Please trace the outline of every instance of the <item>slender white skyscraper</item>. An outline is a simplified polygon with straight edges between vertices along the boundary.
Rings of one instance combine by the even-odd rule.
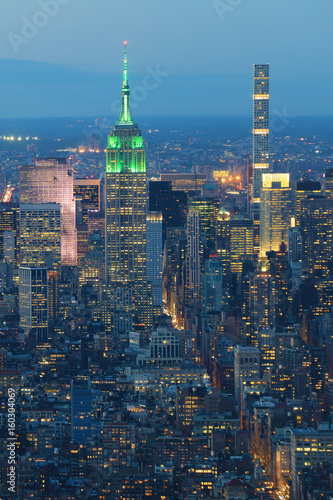
[[[252,198],[253,202],[260,202],[261,173],[269,168],[269,64],[254,64],[253,101],[253,185],[253,194]]]

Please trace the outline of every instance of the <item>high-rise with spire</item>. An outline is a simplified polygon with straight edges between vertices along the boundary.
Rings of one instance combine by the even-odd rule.
[[[142,136],[137,124],[132,120],[130,109],[130,94],[127,76],[127,54],[125,41],[124,54],[124,63],[120,118],[108,137],[106,159],[106,194],[105,198],[106,236],[106,282],[112,295],[115,289],[123,289],[119,296],[124,296],[124,304],[130,304],[125,295],[130,296],[133,301],[133,319],[136,326],[149,327],[151,320],[150,306],[147,291],[147,284],[146,271],[147,267],[146,244],[147,188],[145,152]],[[121,302],[117,301],[113,316],[127,315],[128,311],[123,310]]]

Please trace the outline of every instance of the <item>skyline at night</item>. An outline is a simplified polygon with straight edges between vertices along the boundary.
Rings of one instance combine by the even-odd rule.
[[[328,63],[332,2],[251,0],[171,0],[167,6],[152,0],[80,0],[20,0],[4,7],[0,23],[5,43],[0,45],[0,70],[4,68],[0,89],[0,399],[0,499],[9,500],[333,500],[333,110],[330,95],[333,71]]]

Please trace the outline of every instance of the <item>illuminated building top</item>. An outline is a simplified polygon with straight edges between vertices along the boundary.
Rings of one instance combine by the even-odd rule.
[[[123,79],[121,101],[121,110],[120,117],[113,130],[108,137],[107,148],[107,155],[106,172],[146,172],[145,155],[145,151],[143,145],[143,139],[141,133],[137,125],[132,119],[130,109],[130,94],[127,76],[127,42],[124,42],[124,60]]]

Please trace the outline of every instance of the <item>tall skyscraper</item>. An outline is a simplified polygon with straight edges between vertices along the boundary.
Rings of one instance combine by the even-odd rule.
[[[26,335],[30,333],[35,334],[37,347],[41,347],[48,343],[48,269],[44,267],[19,267],[19,301],[20,327],[23,328]]]
[[[61,205],[57,203],[38,203],[34,204],[20,204],[20,213],[21,224],[20,233],[21,245],[20,252],[20,260],[22,266],[37,266],[59,269],[61,264]]]
[[[130,94],[127,76],[127,66],[126,43],[125,45],[124,64],[120,118],[108,137],[106,160],[106,174],[105,178],[106,186],[106,207],[105,211],[106,223],[106,281],[109,287],[125,286],[134,297],[134,320],[136,325],[148,326],[151,321],[151,314],[147,291],[146,223],[147,209],[146,169],[145,152],[142,136],[137,124],[132,120],[130,109]]]
[[[291,218],[291,191],[289,178],[289,174],[285,173],[278,173],[274,174],[264,173],[262,175],[261,201],[260,206],[260,256],[264,258],[269,250],[278,251],[281,243],[288,243],[288,234]]]
[[[186,221],[188,194],[184,191],[177,191],[169,189],[161,190],[157,193],[155,208],[156,211],[161,211],[163,216],[163,248],[167,236],[168,228],[176,228],[185,227]],[[161,182],[161,184],[165,184],[165,182]],[[152,197],[154,197],[153,193]]]
[[[4,255],[4,232],[11,229],[14,233],[15,239],[15,265],[19,265],[19,252],[20,242],[19,244],[20,235],[19,204],[13,203],[1,203],[0,206],[0,255]]]
[[[329,267],[332,260],[333,242],[333,200],[320,195],[305,198],[301,202],[301,221],[300,219],[303,245],[303,268],[311,273],[317,271],[325,277],[329,272]]]
[[[149,181],[149,210],[152,211],[158,211],[160,203],[159,204],[160,197],[162,192],[167,191],[172,191],[172,182],[170,181],[157,181],[151,180],[153,181]]]
[[[217,253],[218,258],[221,260],[222,264],[223,280],[223,285],[222,298],[224,305],[227,301],[228,293],[228,283],[230,275],[230,213],[226,211],[227,210],[223,207],[219,210],[216,222],[215,241],[215,246]]]
[[[185,290],[186,288],[185,296],[187,304],[195,305],[200,301],[201,295],[201,271],[202,261],[200,235],[200,213],[195,211],[194,212],[190,211],[187,216],[187,246],[186,269],[186,283]]]
[[[81,198],[82,210],[82,224],[88,224],[88,211],[93,210],[100,210],[100,179],[94,179],[78,178],[74,180],[73,187],[74,191],[74,195]]]
[[[253,221],[242,216],[236,216],[230,220],[230,232],[229,236],[230,254],[230,267],[231,273],[236,273],[239,278],[242,271],[243,262],[247,260],[253,262],[253,253],[254,249],[253,236]]]
[[[243,389],[247,382],[254,380],[258,380],[260,376],[260,360],[259,351],[256,347],[250,346],[246,346],[236,345],[234,349],[234,372],[235,394],[235,398],[239,406],[241,403]]]
[[[259,262],[259,269],[250,278],[250,293],[249,297],[250,301],[250,308],[252,331],[252,343],[258,346],[259,337],[261,333],[262,329],[269,327],[274,329],[276,322],[276,288],[274,278],[267,268],[267,262]]]
[[[295,217],[291,217],[291,223],[288,234],[288,243],[287,247],[288,251],[288,258],[289,262],[301,262],[302,258],[302,240],[301,233],[299,228],[295,226]]]
[[[263,171],[267,171],[269,167],[269,64],[254,64],[253,101],[253,156],[252,160],[253,166],[253,191],[252,202],[260,202],[261,175]]]
[[[295,216],[296,226],[300,226],[301,208],[301,201],[309,196],[316,196],[321,194],[321,183],[317,181],[297,181],[295,184]],[[325,189],[326,191],[326,186]]]
[[[59,203],[61,206],[61,263],[65,266],[75,266],[77,261],[77,239],[75,219],[75,202],[73,192],[73,176],[68,159],[64,158],[35,158],[34,165],[22,166],[20,169],[20,203]]]
[[[162,309],[162,284],[163,278],[162,274],[163,270],[163,265],[162,230],[162,212],[154,212],[152,211],[147,213],[147,279],[151,284],[153,302],[153,306],[159,309],[161,315]]]
[[[201,227],[202,231],[205,236],[206,240],[206,246],[211,249],[213,249],[215,244],[215,220],[214,215],[215,209],[214,198],[200,196],[189,197],[188,204],[188,211],[196,211],[200,213],[200,217]]]
[[[88,439],[92,439],[92,398],[91,383],[89,379],[79,378],[71,381],[71,437],[74,442],[80,445],[86,445]]]
[[[20,218],[21,222],[20,235],[20,258],[21,266],[40,267],[48,267],[48,314],[49,320],[56,319],[58,312],[59,290],[59,283],[61,260],[61,205],[57,203],[47,203],[25,204],[20,204]]]
[[[15,240],[16,240],[14,231],[10,229],[7,229],[3,234],[3,250],[4,260],[9,264],[13,264],[14,266],[15,260]]]
[[[203,310],[204,314],[208,313],[212,311],[221,311],[222,307],[223,278],[222,261],[215,255],[211,255],[209,259],[205,262],[205,266],[203,280]]]

